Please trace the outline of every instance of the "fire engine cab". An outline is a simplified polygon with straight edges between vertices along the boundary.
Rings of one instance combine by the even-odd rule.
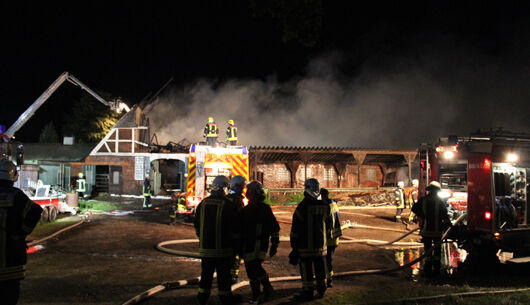
[[[467,137],[452,136],[440,138],[435,146],[423,144],[420,148],[420,195],[424,195],[426,186],[433,180],[440,182],[442,189],[438,194],[446,201],[450,217],[454,220],[463,213],[467,213],[467,218],[454,237],[470,255],[489,256],[501,253],[505,254],[514,262],[527,261],[530,254],[529,184],[530,180],[530,135],[499,130],[479,131]]]
[[[249,170],[248,149],[244,146],[237,146],[217,147],[205,145],[191,145],[188,160],[188,168],[186,200],[186,210],[176,212],[180,214],[187,214],[193,217],[197,206],[205,197],[209,196],[210,185],[215,177],[219,175],[223,175],[229,178],[239,175],[245,177],[248,182]]]

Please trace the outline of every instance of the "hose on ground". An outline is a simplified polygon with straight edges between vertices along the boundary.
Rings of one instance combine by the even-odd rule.
[[[34,246],[45,241],[54,237],[64,232],[74,228],[80,225],[85,222],[85,218],[82,219],[82,220],[64,228],[52,234],[37,240],[27,243],[27,246],[30,247]]]
[[[198,283],[200,277],[198,278],[194,278],[193,281],[184,280],[172,282],[167,282],[147,290],[123,303],[123,305],[129,305],[136,304],[152,296],[153,295],[163,291],[177,288],[194,283]],[[424,259],[426,256],[431,254],[435,247],[432,247],[431,249],[416,259],[402,266],[388,269],[356,270],[357,271],[339,272],[334,274],[334,277],[356,276],[388,273],[395,272],[409,267]],[[177,250],[165,248],[164,246],[172,244],[179,244],[199,241],[196,239],[187,239],[183,240],[172,240],[162,242],[156,245],[156,249],[163,252],[171,254],[193,258],[200,258],[199,254],[195,252]],[[300,276],[286,276],[282,277],[269,278],[271,282],[279,282],[300,280]],[[249,281],[243,281],[232,285],[232,291],[249,285]],[[408,232],[399,238],[386,244],[393,244],[420,229],[419,228]],[[452,229],[452,226],[444,233],[440,241],[434,246],[438,246],[445,239]],[[456,225],[462,221],[467,214],[462,214],[453,225]],[[281,241],[287,241],[289,238],[281,238]]]

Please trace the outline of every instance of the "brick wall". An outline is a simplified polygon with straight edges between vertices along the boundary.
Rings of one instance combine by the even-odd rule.
[[[290,188],[291,174],[286,165],[282,163],[272,163],[268,164],[258,164],[254,170],[263,173],[263,183],[265,188]],[[334,188],[338,187],[338,178],[337,173],[333,165],[325,164],[308,164],[307,169],[307,178],[316,178],[320,183],[322,187],[330,188]],[[374,187],[381,186],[383,178],[383,174],[380,167],[371,165],[363,165],[360,172],[361,182],[360,187]],[[358,180],[358,167],[354,164],[345,166],[347,167],[343,176],[341,187],[348,188],[359,187]],[[296,174],[296,185],[293,187],[303,187],[306,175],[306,171],[305,167],[302,163],[298,168]]]

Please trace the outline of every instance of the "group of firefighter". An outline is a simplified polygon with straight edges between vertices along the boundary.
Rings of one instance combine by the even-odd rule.
[[[206,139],[207,145],[212,146],[216,146],[217,140],[219,133],[219,129],[216,122],[214,121],[213,117],[209,117],[206,126],[204,127],[204,131],[203,135]],[[237,127],[234,122],[235,121],[231,119],[227,121],[228,125],[226,131],[226,144],[233,146],[237,145],[238,141],[237,132]]]
[[[252,292],[251,303],[261,303],[271,299],[273,289],[267,273],[262,265],[268,253],[271,258],[277,253],[280,240],[279,235],[280,227],[269,205],[265,203],[266,196],[262,184],[254,180],[247,184],[243,176],[235,176],[230,180],[224,176],[217,176],[212,183],[211,195],[204,199],[197,207],[194,225],[199,241],[199,254],[201,258],[201,274],[197,298],[200,304],[207,304],[215,270],[217,277],[219,298],[222,304],[238,304],[241,300],[241,296],[232,294],[231,285],[237,281],[240,260],[243,259]],[[342,234],[336,202],[329,199],[328,191],[320,187],[317,179],[308,179],[305,183],[304,199],[298,204],[293,216],[290,238],[292,250],[289,256],[289,264],[299,266],[302,279],[302,291],[294,298],[298,300],[313,300],[315,288],[319,299],[323,297],[326,290],[332,284],[332,255]]]

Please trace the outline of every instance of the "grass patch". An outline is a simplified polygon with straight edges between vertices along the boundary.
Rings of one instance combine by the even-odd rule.
[[[63,228],[71,225],[75,223],[80,221],[80,219],[76,217],[67,217],[61,218],[53,222],[39,223],[37,225],[31,234],[28,236],[28,240],[35,240],[49,235]]]
[[[80,199],[79,203],[79,207],[80,213],[81,213],[87,210],[96,210],[108,212],[109,211],[118,209],[118,206],[114,203],[106,201],[92,200],[85,201]]]

